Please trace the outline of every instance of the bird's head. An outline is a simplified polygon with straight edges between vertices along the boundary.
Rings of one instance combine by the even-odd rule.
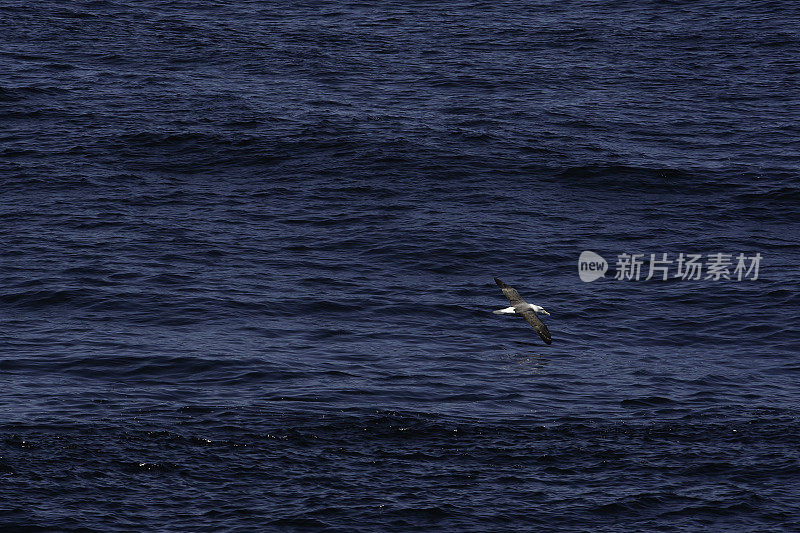
[[[535,305],[534,307],[534,311],[538,314],[543,314],[549,316],[550,316],[550,313],[548,312],[543,308],[541,306]]]

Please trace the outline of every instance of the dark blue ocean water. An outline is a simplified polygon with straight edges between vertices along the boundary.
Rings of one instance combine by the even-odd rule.
[[[800,244],[800,25],[800,8],[789,2],[608,2],[595,0],[518,2],[232,2],[103,0],[66,2],[5,0],[0,12],[0,527],[22,531],[621,531],[796,531],[800,520]],[[645,279],[651,254],[733,254],[762,255],[758,279]],[[545,309],[553,343],[546,347],[523,320],[490,313],[507,304],[492,277],[498,276]],[[586,284],[578,277],[578,255],[592,249],[611,263],[605,278]],[[614,280],[618,254],[645,254],[641,280]]]

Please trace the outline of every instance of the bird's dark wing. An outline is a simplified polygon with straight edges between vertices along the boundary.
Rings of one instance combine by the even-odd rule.
[[[526,303],[515,289],[509,286],[503,282],[499,279],[495,277],[494,279],[497,284],[500,288],[511,304],[513,306]]]
[[[535,329],[541,338],[546,344],[550,345],[552,341],[550,333],[545,324],[541,321],[533,310],[527,310],[522,313],[523,318]]]

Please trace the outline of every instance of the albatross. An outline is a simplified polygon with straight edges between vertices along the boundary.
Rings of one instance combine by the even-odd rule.
[[[527,303],[519,294],[516,290],[495,277],[495,281],[511,304],[512,306],[493,311],[494,314],[522,316],[537,332],[543,341],[550,346],[551,342],[551,336],[549,331],[545,324],[539,318],[536,313],[542,313],[548,316],[551,315],[540,306]]]

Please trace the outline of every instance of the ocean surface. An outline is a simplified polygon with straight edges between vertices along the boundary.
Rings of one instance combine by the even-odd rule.
[[[5,531],[796,531],[800,522],[800,132],[800,7],[793,2],[618,2],[587,0],[516,2],[236,1],[79,0],[70,2],[5,0],[0,7],[0,527]],[[522,319],[491,314],[508,303],[492,279],[497,276],[549,312],[550,347]],[[586,283],[579,277],[578,256],[591,250],[608,261],[605,277]],[[680,276],[679,254],[701,256],[701,279]],[[642,254],[641,275],[624,271],[624,255]],[[715,277],[709,261],[720,253],[732,263]],[[665,253],[670,270],[645,279]],[[739,254],[754,272],[737,271]]]

